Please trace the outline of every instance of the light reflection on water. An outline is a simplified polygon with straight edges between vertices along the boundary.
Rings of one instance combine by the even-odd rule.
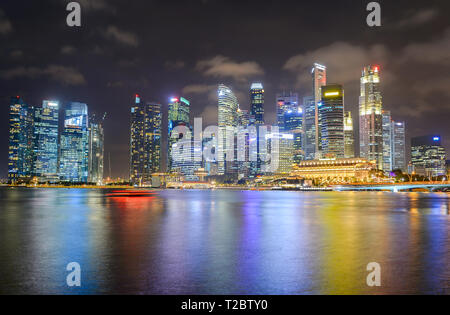
[[[46,189],[0,189],[0,293],[65,294],[95,294],[118,293],[143,294],[319,294],[450,293],[450,197],[447,193],[328,192],[236,191],[160,191],[150,196],[138,197],[108,197],[106,190]],[[82,288],[68,288],[65,283],[67,263],[74,261],[80,263],[82,270]],[[382,287],[369,289],[366,284],[366,267],[369,262],[379,262],[382,267]]]

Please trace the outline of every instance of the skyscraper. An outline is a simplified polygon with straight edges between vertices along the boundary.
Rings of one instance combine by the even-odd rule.
[[[152,174],[160,171],[161,163],[161,124],[162,118],[161,109],[161,105],[156,103],[145,103],[138,94],[136,95],[134,104],[131,108],[131,126],[130,149],[130,180],[133,185],[144,186],[151,184]]]
[[[443,175],[446,175],[446,153],[444,148],[441,143],[441,135],[427,135],[429,136],[414,137],[411,141],[411,158],[414,169],[417,174],[432,177]]]
[[[312,70],[313,88],[313,93],[315,109],[314,114],[315,114],[315,118],[314,122],[315,126],[315,158],[320,158],[321,154],[321,130],[320,123],[318,106],[322,99],[322,95],[321,88],[327,84],[327,72],[325,66],[317,63],[314,63]]]
[[[392,121],[392,138],[391,142],[392,144],[391,148],[392,156],[392,169],[395,170],[399,169],[403,171],[407,171],[406,154],[406,131],[405,122]]]
[[[172,97],[170,101],[168,108],[168,170],[169,172],[173,171],[172,147],[181,137],[179,133],[173,134],[172,133],[174,129],[180,126],[184,126],[189,129],[190,119],[190,102],[186,99],[182,97]]]
[[[314,97],[310,96],[303,99],[304,126],[304,136],[305,134],[303,145],[303,149],[305,153],[305,160],[315,160],[316,144],[316,113]]]
[[[382,168],[384,172],[389,172],[393,170],[392,151],[392,120],[390,111],[382,110],[383,132],[383,168]]]
[[[361,88],[359,104],[360,118],[360,156],[369,160],[370,161],[375,161],[378,169],[383,169],[383,133],[382,110],[382,98],[380,90],[380,66],[370,65],[364,68],[361,79]]]
[[[256,125],[264,125],[265,121],[264,120],[264,89],[262,84],[260,83],[253,83],[251,86],[250,92],[251,110],[251,115],[253,120],[253,124]]]
[[[277,120],[277,124],[279,128],[280,132],[282,132],[285,130],[284,121],[284,116],[287,111],[292,110],[297,110],[299,105],[298,102],[298,95],[297,93],[289,92],[281,92],[283,93],[278,93],[276,96],[276,102]]]
[[[344,91],[341,85],[333,84],[321,86],[322,98],[318,105],[319,113],[319,121],[321,140],[321,154],[323,157],[344,158],[345,154],[344,135]]]
[[[20,180],[29,180],[33,172],[33,143],[34,113],[33,107],[29,106],[19,96],[11,98],[9,122],[9,143],[8,166],[8,179],[12,184],[16,183]]]
[[[89,174],[88,182],[99,185],[103,184],[104,164],[104,133],[103,124],[105,116],[101,119],[97,119],[95,116],[90,119],[89,132]]]
[[[219,129],[218,146],[218,174],[223,175],[232,171],[237,167],[236,163],[234,146],[226,139],[234,139],[236,135],[236,128],[239,122],[239,116],[238,112],[239,106],[237,98],[230,88],[222,84],[218,85],[218,125]],[[241,120],[245,117],[241,116]]]
[[[292,145],[293,163],[299,163],[305,159],[303,148],[303,109],[299,106],[294,107],[290,107],[284,114],[283,126],[284,134],[288,134],[292,135],[292,139],[293,143]]]
[[[61,136],[60,149],[59,176],[62,181],[78,183],[87,183],[88,179],[89,157],[89,133],[88,129],[89,125],[88,118],[88,106],[83,103],[73,102],[68,104],[65,110],[64,129]]]
[[[352,114],[349,110],[345,112],[344,121],[344,139],[345,147],[344,152],[345,158],[354,158],[355,156],[354,132]]]
[[[59,121],[59,102],[55,101],[44,100],[41,108],[35,108],[34,127],[34,153],[35,157],[34,162],[34,173],[40,182],[55,182],[59,180],[58,175],[58,151]]]

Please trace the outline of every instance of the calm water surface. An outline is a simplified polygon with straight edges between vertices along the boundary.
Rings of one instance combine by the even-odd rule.
[[[18,189],[0,188],[0,294],[108,294],[112,293],[141,294],[319,294],[450,293],[450,194],[441,193],[313,192],[309,193],[272,191],[160,191],[149,197],[110,197],[107,190],[47,189]],[[382,266],[382,287],[369,289],[366,284],[366,265],[376,261]],[[82,288],[68,288],[66,284],[66,265],[77,261],[82,267]]]

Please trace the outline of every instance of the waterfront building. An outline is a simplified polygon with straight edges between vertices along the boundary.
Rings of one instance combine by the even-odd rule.
[[[380,67],[375,65],[369,65],[364,68],[360,82],[361,86],[359,104],[360,126],[360,156],[371,161],[375,161],[378,169],[383,170],[383,129],[382,106],[382,98],[380,88]]]
[[[237,98],[230,88],[222,84],[218,85],[218,126],[219,130],[218,141],[218,175],[223,175],[237,172],[237,169],[235,144],[236,130],[240,119],[245,120],[248,118],[243,115],[245,114],[239,115],[239,106]],[[233,139],[233,145],[231,142]]]
[[[276,104],[277,120],[277,124],[279,128],[280,132],[285,131],[285,113],[289,111],[294,111],[299,107],[298,98],[298,94],[290,91],[288,92],[284,92],[276,94]]]
[[[142,186],[146,186],[151,185],[152,174],[160,172],[161,164],[161,137],[162,133],[161,126],[162,117],[161,108],[161,104],[153,103],[145,103],[139,95],[136,95],[134,104],[131,108],[131,121],[130,154],[130,180],[133,185]]]
[[[304,179],[310,179],[326,181],[330,183],[366,182],[370,180],[371,172],[377,169],[377,167],[375,163],[363,158],[353,158],[351,159],[324,159],[309,161],[304,161],[294,166],[291,176]]]
[[[58,143],[59,133],[59,102],[57,101],[44,100],[42,106],[42,107],[35,108],[34,121],[34,159],[33,172],[39,182],[56,182],[59,180],[58,173],[58,167],[59,147]]]
[[[315,62],[312,69],[313,91],[314,102],[315,112],[314,122],[315,128],[315,158],[321,158],[321,152],[322,148],[321,147],[322,143],[321,138],[321,132],[322,130],[320,125],[319,112],[319,104],[322,100],[322,87],[327,84],[327,70],[326,66],[316,63]]]
[[[431,177],[446,175],[446,168],[445,164],[446,158],[446,153],[445,149],[442,145],[442,140],[440,135],[429,135],[425,136],[415,137],[411,139],[411,161],[416,173],[420,175]]]
[[[406,126],[405,122],[396,121],[392,121],[392,138],[391,142],[392,146],[391,148],[392,156],[392,170],[402,170],[403,172],[407,170],[406,157]]]
[[[174,129],[178,127],[184,127],[189,128],[190,124],[190,102],[186,99],[182,97],[172,97],[168,106],[168,171],[173,172],[172,147],[177,141],[181,139],[181,133],[172,134]]]
[[[303,102],[304,124],[304,136],[305,134],[303,145],[303,150],[305,153],[305,160],[314,160],[316,152],[316,117],[315,100],[313,96],[303,98]]]
[[[319,125],[321,129],[320,133],[321,137],[321,155],[324,157],[344,158],[345,154],[344,135],[344,91],[341,85],[335,84],[321,86],[322,99],[318,106],[319,112]]]
[[[392,160],[392,125],[391,112],[389,111],[383,110],[382,112],[383,134],[383,165],[382,170],[383,168],[384,172],[389,172],[393,170],[392,165],[393,167]]]
[[[20,96],[11,98],[9,116],[9,140],[8,163],[8,181],[14,184],[21,180],[29,180],[33,174],[33,148],[34,144],[33,140],[34,118],[34,111],[33,107],[26,104]]]
[[[290,108],[284,113],[284,117],[282,125],[283,127],[283,132],[281,129],[280,132],[293,135],[293,163],[298,163],[306,158],[303,149],[303,111],[302,107],[295,106]]]
[[[355,150],[354,135],[353,120],[351,111],[347,111],[345,112],[344,121],[344,157],[347,158],[354,158],[355,156]]]
[[[70,102],[65,109],[64,128],[61,135],[60,148],[59,175],[61,181],[77,183],[88,183],[89,167],[89,133],[88,129],[89,125],[88,118],[88,107],[86,104],[77,102]]]
[[[104,165],[104,133],[103,124],[105,116],[101,119],[97,119],[94,115],[90,120],[89,131],[89,159],[88,164],[89,174],[88,183],[94,183],[98,185],[103,185]]]

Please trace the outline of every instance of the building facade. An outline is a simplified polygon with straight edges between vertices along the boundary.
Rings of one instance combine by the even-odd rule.
[[[302,107],[296,106],[295,107],[291,107],[284,113],[283,130],[282,132],[286,134],[291,134],[293,137],[293,146],[292,150],[293,158],[293,163],[299,163],[305,159],[305,155],[303,149],[303,143],[304,139],[303,126],[304,119],[303,118],[303,111]]]
[[[38,178],[39,182],[56,182],[59,180],[58,173],[59,151],[59,144],[58,140],[59,136],[59,102],[56,101],[44,100],[42,106],[42,107],[35,108],[34,123],[34,175]]]
[[[415,172],[420,175],[431,177],[446,175],[446,152],[441,143],[441,135],[426,135],[428,136],[415,137],[411,139],[411,161]]]
[[[186,127],[183,129],[189,129],[190,123],[190,102],[186,99],[182,97],[174,97],[173,99],[172,97],[168,106],[168,161],[167,165],[169,173],[173,171],[172,147],[177,141],[181,139],[182,135],[177,132],[172,132],[178,127]]]
[[[407,171],[406,152],[406,123],[398,121],[392,121],[392,128],[391,126],[392,133],[392,137],[391,141],[392,145],[391,147],[392,157],[392,170],[402,170],[403,172]]]
[[[361,86],[359,103],[360,125],[360,156],[376,163],[378,169],[383,170],[383,128],[382,105],[382,97],[380,89],[380,66],[370,65],[364,68],[361,79]]]
[[[26,104],[20,96],[11,98],[9,116],[9,140],[8,163],[8,181],[13,184],[17,183],[19,181],[28,181],[33,174],[33,156],[34,142],[33,138],[34,124],[34,111],[33,107]]]
[[[353,120],[351,111],[345,111],[344,122],[344,147],[345,145],[344,152],[345,158],[354,158],[355,156],[355,149]]]
[[[94,183],[98,185],[103,185],[104,167],[104,133],[103,124],[105,115],[101,120],[97,120],[94,116],[90,121],[89,130],[89,163],[88,167],[89,171],[88,183]]]
[[[323,157],[334,158],[344,158],[345,154],[344,135],[344,91],[341,85],[333,84],[321,86],[321,95],[322,93],[321,101],[318,106],[319,112],[319,121],[321,140],[321,153]]]
[[[298,98],[298,94],[290,91],[288,92],[284,92],[276,94],[276,104],[277,120],[277,124],[281,133],[285,130],[285,113],[289,111],[293,111],[298,109],[299,105]]]
[[[315,110],[315,118],[314,122],[315,126],[315,158],[321,158],[321,144],[322,146],[321,137],[321,129],[319,115],[319,104],[322,99],[322,87],[327,84],[327,71],[326,66],[316,63],[315,62],[312,69],[313,91],[314,102]]]
[[[68,104],[65,110],[64,129],[61,135],[60,148],[59,175],[61,181],[77,183],[88,183],[89,167],[89,135],[88,106],[83,103],[73,102]]]
[[[314,160],[316,151],[316,117],[315,100],[313,96],[303,98],[304,129],[304,135],[303,150],[305,154],[305,160]]]
[[[385,172],[389,172],[393,170],[392,151],[392,125],[391,112],[385,110],[382,111],[383,131],[383,166],[382,170]]]
[[[160,172],[161,166],[161,134],[162,136],[161,124],[162,120],[161,105],[156,103],[145,103],[139,95],[136,95],[134,104],[131,108],[131,126],[130,149],[130,180],[133,185],[140,186],[144,186],[151,185],[152,174]]]
[[[251,115],[252,121],[253,119],[252,124],[257,125],[263,125],[265,124],[264,115],[264,92],[265,92],[262,84],[260,83],[254,83],[251,85],[250,92]]]

